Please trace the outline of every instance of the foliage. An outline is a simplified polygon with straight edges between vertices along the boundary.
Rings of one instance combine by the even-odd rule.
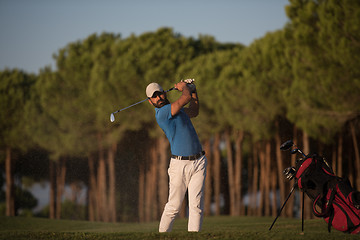
[[[62,219],[71,220],[83,220],[83,221],[87,220],[87,213],[86,206],[82,204],[76,203],[73,202],[67,199],[66,199],[62,202],[61,209],[61,215]],[[35,214],[36,217],[43,218],[47,218],[49,215],[49,205],[45,205],[40,211]]]
[[[22,216],[26,215],[28,216],[32,216],[31,210],[37,206],[38,202],[36,198],[27,190],[19,187],[15,187],[15,208],[16,214]],[[0,193],[0,216],[5,216],[5,192],[1,190]]]
[[[0,120],[0,146],[2,147],[7,146],[13,148],[17,148],[26,149],[31,143],[31,138],[24,134],[24,128],[27,120],[23,117],[25,104],[30,97],[30,90],[36,79],[35,76],[16,69],[12,70],[6,69],[0,72],[0,113],[1,111]]]
[[[314,138],[318,138],[325,142],[331,140],[335,133],[339,132],[344,124],[359,115],[360,110],[359,106],[360,74],[358,65],[360,54],[360,34],[359,27],[360,1],[310,1],[292,0],[287,9],[287,15],[292,20],[287,30],[292,34],[292,40],[287,42],[291,53],[292,70],[294,74],[294,80],[290,88],[285,91],[288,104],[288,118]]]
[[[16,212],[19,212],[20,208],[22,211],[27,210],[25,209],[31,210],[36,207],[38,203],[37,199],[33,196],[31,192],[25,189],[19,188],[21,187],[16,187],[15,190],[15,208]]]
[[[276,119],[284,115],[286,109],[281,92],[290,82],[291,77],[289,64],[284,59],[284,51],[283,44],[285,40],[281,31],[278,31],[273,33],[269,33],[262,38],[253,42],[250,46],[243,50],[237,59],[231,64],[223,69],[218,88],[223,90],[222,95],[227,104],[222,104],[220,108],[224,109],[219,113],[223,116],[227,116],[233,128],[250,132],[255,139],[267,139],[272,137],[274,133],[274,123]]]
[[[75,203],[69,200],[65,200],[62,204],[62,214],[61,212],[62,219],[77,220],[86,220],[87,211],[86,206],[81,204]]]
[[[201,113],[194,121],[195,125],[200,137],[204,139],[230,125],[229,120],[226,116],[230,116],[229,114],[225,114],[221,111],[223,106],[228,106],[222,100],[229,96],[229,89],[221,88],[221,86],[226,82],[233,82],[232,79],[221,79],[220,76],[224,68],[236,62],[237,58],[241,53],[243,46],[241,45],[235,45],[232,49],[220,50],[200,56],[180,66],[178,70],[178,75],[182,75],[184,79],[189,78],[195,78],[195,82],[199,98]],[[232,104],[230,107],[234,107]],[[221,101],[216,101],[218,99]]]

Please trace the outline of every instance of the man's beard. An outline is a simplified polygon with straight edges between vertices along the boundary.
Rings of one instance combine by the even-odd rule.
[[[165,99],[159,99],[156,103],[152,103],[156,108],[160,108],[168,104],[170,104],[169,100],[167,98]]]

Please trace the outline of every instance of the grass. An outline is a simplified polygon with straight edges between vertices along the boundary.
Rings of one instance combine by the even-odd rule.
[[[359,235],[348,235],[333,229],[329,234],[327,230],[327,224],[322,219],[306,220],[304,234],[301,234],[301,220],[295,219],[279,218],[271,231],[268,230],[274,218],[264,217],[260,218],[254,217],[235,217],[221,216],[219,217],[205,217],[203,225],[203,230],[198,233],[187,233],[187,219],[176,219],[172,233],[157,233],[158,222],[144,223],[109,223],[63,220],[52,220],[41,218],[9,217],[0,217],[0,239],[24,239],[28,240],[37,239],[76,239],[107,239],[111,240],[118,239],[210,239],[217,239],[221,240],[232,239],[302,239],[330,240],[334,239],[359,239]]]

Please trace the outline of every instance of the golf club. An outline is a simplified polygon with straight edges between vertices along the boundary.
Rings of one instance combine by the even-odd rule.
[[[113,122],[115,121],[115,117],[114,114],[115,114],[122,111],[132,107],[141,103],[149,99],[147,98],[145,98],[145,99],[131,105],[124,108],[118,110],[110,114],[110,121]],[[173,88],[171,88],[165,91],[165,93],[176,89],[174,86]]]

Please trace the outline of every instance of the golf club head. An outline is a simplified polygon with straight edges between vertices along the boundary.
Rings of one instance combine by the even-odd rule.
[[[111,113],[110,117],[110,121],[113,122],[115,121],[114,113]]]
[[[292,180],[296,173],[296,169],[293,167],[290,167],[286,168],[283,172],[283,173],[288,180]]]
[[[295,154],[298,153],[299,149],[297,148],[296,148],[292,150],[291,153],[291,154]]]
[[[290,149],[294,144],[292,140],[289,140],[287,141],[280,146],[280,150],[285,151]]]

